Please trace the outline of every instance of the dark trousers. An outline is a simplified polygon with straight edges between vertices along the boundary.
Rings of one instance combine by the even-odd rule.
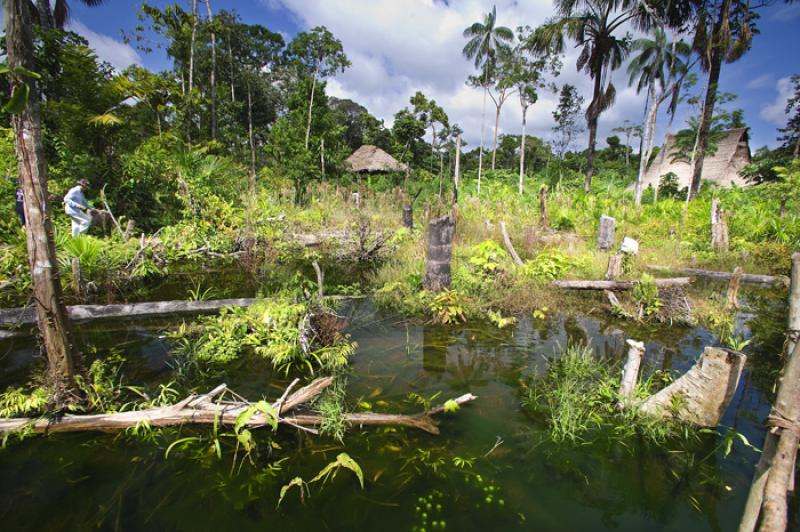
[[[24,205],[19,203],[16,203],[16,212],[20,220],[22,226],[25,226],[26,224],[25,216]]]

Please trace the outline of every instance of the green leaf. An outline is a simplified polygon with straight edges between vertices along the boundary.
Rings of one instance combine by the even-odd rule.
[[[28,101],[30,90],[29,86],[23,83],[15,87],[9,100],[2,108],[3,111],[14,114],[21,112],[25,107]]]
[[[445,402],[443,407],[445,413],[450,413],[455,412],[459,410],[460,406],[457,402],[451,399]]]
[[[198,441],[202,439],[199,437],[185,437],[174,441],[168,447],[165,452],[165,459],[168,458],[171,451],[175,446],[191,441]]]
[[[298,476],[292,479],[289,483],[285,485],[281,488],[277,506],[280,506],[286,494],[290,488],[294,486],[298,486],[300,490],[302,500],[304,482],[302,478]]]
[[[319,472],[317,476],[313,478],[310,482],[314,482],[325,479],[341,467],[351,470],[358,478],[362,489],[364,488],[363,472],[358,464],[346,453],[340,453],[337,457],[335,461],[328,464]]]

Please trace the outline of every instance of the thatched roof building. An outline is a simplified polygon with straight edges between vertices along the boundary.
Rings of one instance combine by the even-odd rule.
[[[373,145],[363,145],[352,154],[345,160],[345,165],[355,172],[362,172],[375,173],[380,172],[403,171],[407,169],[406,165],[398,161],[381,149]]]
[[[738,186],[744,186],[748,184],[741,174],[741,168],[751,162],[748,128],[738,128],[727,131],[725,135],[718,143],[716,152],[713,156],[706,155],[703,165],[702,179],[715,183],[719,186],[728,187],[734,184]],[[693,168],[688,161],[680,160],[673,161],[673,152],[675,144],[675,135],[668,134],[664,145],[645,173],[642,185],[646,188],[649,184],[655,188],[659,185],[661,177],[670,172],[677,175],[680,189],[690,186]]]

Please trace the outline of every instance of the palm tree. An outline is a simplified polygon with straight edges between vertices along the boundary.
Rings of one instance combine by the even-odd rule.
[[[643,179],[653,148],[658,111],[661,104],[671,97],[670,115],[674,117],[674,112],[677,105],[681,83],[691,67],[685,62],[692,52],[690,46],[681,40],[669,42],[663,28],[657,27],[654,31],[652,39],[647,38],[637,39],[630,48],[640,53],[628,64],[629,85],[636,84],[637,94],[646,88],[645,112],[646,117],[640,153],[640,163],[634,190],[634,204],[638,207],[641,203]]]
[[[51,9],[50,0],[36,0],[36,9],[38,13],[40,26],[46,29],[51,29],[54,27],[63,28],[69,18],[70,6],[68,0],[55,0]],[[103,4],[105,0],[81,0],[82,3],[90,7],[95,7]]]
[[[577,61],[577,69],[585,71],[594,81],[592,99],[586,112],[586,117],[589,135],[586,176],[584,190],[589,193],[593,174],[593,165],[599,116],[613,104],[617,90],[610,80],[612,72],[621,66],[629,50],[629,37],[617,35],[626,23],[643,16],[635,2],[608,0],[554,0],[558,16],[536,29],[528,45],[533,50],[540,53],[546,52],[563,53],[566,37],[582,50]]]
[[[473,60],[475,66],[482,73],[474,81],[484,89],[483,104],[481,123],[481,139],[479,153],[478,184],[478,192],[480,192],[485,126],[485,118],[486,98],[495,65],[498,51],[507,49],[514,37],[512,30],[504,26],[496,26],[496,6],[493,6],[492,11],[485,15],[483,22],[475,22],[463,31],[463,36],[469,40],[462,51],[467,58]]]

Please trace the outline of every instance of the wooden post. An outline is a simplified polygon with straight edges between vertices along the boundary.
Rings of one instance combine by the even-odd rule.
[[[615,219],[606,215],[601,216],[598,230],[597,243],[597,249],[605,251],[610,250],[613,246],[614,242],[615,224]]]
[[[549,220],[547,208],[547,191],[546,186],[542,185],[540,189],[539,195],[540,213],[540,225],[545,228],[549,226]]]
[[[451,283],[452,242],[454,234],[454,218],[449,214],[435,219],[430,222],[428,232],[428,244],[426,264],[426,270],[423,280],[423,288],[428,291],[437,292],[450,287]]]
[[[403,226],[409,229],[413,229],[413,205],[409,204],[404,206],[402,210],[402,222]]]
[[[456,156],[455,160],[454,181],[454,203],[458,204],[459,198],[458,199],[459,186],[460,164],[461,141],[461,137],[459,133],[456,140]]]
[[[761,456],[756,468],[743,515],[739,528],[739,532],[752,532],[761,516],[761,530],[772,531],[785,530],[787,523],[787,498],[794,485],[794,475],[800,415],[800,343],[797,338],[800,333],[800,253],[793,253],[792,258],[792,267],[788,326],[785,356],[787,360],[778,382],[778,392],[768,422],[768,429]]]
[[[622,267],[623,255],[620,253],[609,256],[607,271],[605,275],[605,280],[615,280],[622,275]]]
[[[73,287],[76,298],[79,300],[83,297],[83,286],[80,262],[80,259],[77,257],[73,257],[71,263]]]
[[[356,209],[360,209],[360,205],[361,201],[360,194],[359,192],[352,192],[351,197],[352,201]]]
[[[711,246],[714,251],[719,252],[727,252],[729,247],[729,234],[724,212],[716,198],[712,200],[711,213],[711,223],[712,233]]]
[[[738,300],[738,294],[741,282],[743,271],[741,267],[736,267],[730,280],[727,292],[727,300],[726,309],[739,309]]]
[[[523,262],[517,253],[512,243],[507,231],[506,226],[504,221],[501,221],[500,224],[503,241],[506,248],[513,260],[516,265],[522,265]]]
[[[634,391],[637,380],[642,359],[645,352],[645,344],[629,338],[626,342],[629,347],[620,385],[619,394],[620,399],[617,405],[617,409],[621,409],[629,403]]]
[[[318,287],[318,295],[320,302],[324,297],[324,274],[318,262],[316,260],[311,262],[316,274]]]

